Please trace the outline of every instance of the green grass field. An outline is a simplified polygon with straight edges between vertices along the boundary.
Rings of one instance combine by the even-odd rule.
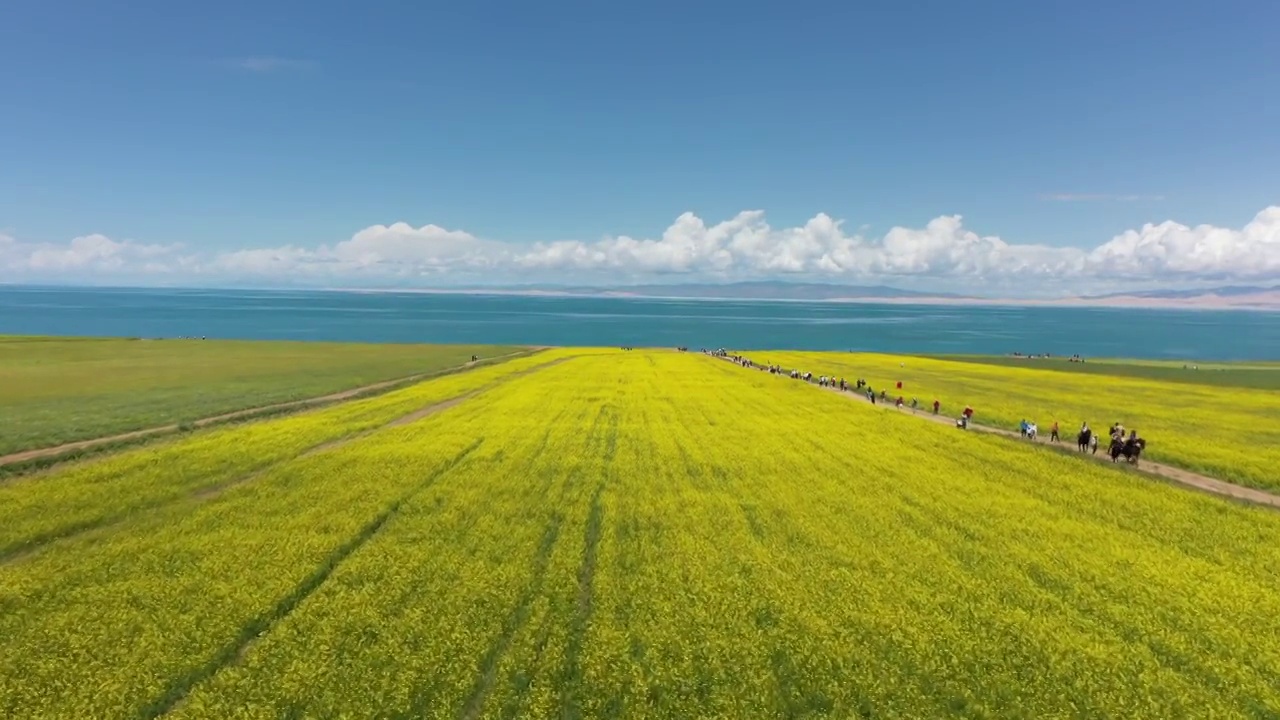
[[[1045,439],[1054,420],[1059,422],[1065,443],[1073,443],[1082,421],[1105,433],[1114,421],[1136,430],[1149,441],[1145,457],[1265,490],[1280,490],[1280,393],[1257,389],[1053,369],[1037,365],[1038,361],[1020,361],[1019,365],[860,353],[750,352],[746,353],[755,360],[813,372],[869,381],[875,390],[886,389],[891,397],[918,398],[922,409],[929,407],[935,398],[942,402],[942,412],[955,418],[967,403],[975,407],[975,423],[1015,430],[1023,417],[1037,424]],[[895,386],[901,380],[905,387],[899,392]]]
[[[373,345],[331,343],[37,338],[0,336],[0,417],[4,417],[4,432],[0,436],[0,455],[141,429],[182,423],[233,411],[323,395],[373,383],[463,365],[473,353],[485,358],[515,352],[517,348],[490,346]]]
[[[1029,368],[1083,374],[1146,379],[1171,382],[1254,389],[1266,391],[1280,390],[1280,363],[1249,362],[1245,363],[1201,363],[1195,362],[1110,359],[1090,359],[1083,363],[1074,363],[1062,358],[1036,359],[1017,358],[1005,356],[923,356],[935,359],[1019,368]]]
[[[0,484],[0,717],[774,718],[1277,717],[1280,701],[1280,513],[1177,488],[1114,468],[908,417],[696,354],[561,349],[432,380],[382,396],[283,418],[213,429]]]

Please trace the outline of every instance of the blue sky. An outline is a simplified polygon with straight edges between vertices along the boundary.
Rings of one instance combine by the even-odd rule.
[[[966,278],[955,237],[914,239],[933,248],[874,261],[892,227],[924,229],[936,218],[961,215],[964,230],[1009,244],[1093,250],[1146,223],[1207,224],[1233,232],[1232,251],[1280,266],[1280,224],[1258,214],[1280,203],[1280,63],[1274,45],[1280,2],[879,3],[564,3],[102,2],[17,0],[0,13],[0,230],[9,244],[7,280],[87,278],[151,273],[182,281],[216,265],[223,275],[288,273],[291,262],[354,275],[358,267],[396,268],[428,285],[447,277],[553,278],[582,271],[635,279],[655,273],[697,277],[785,271],[817,276],[833,265],[858,269],[834,274],[849,281],[885,276]],[[1165,236],[1125,247],[1126,279],[1260,277],[1217,261],[1198,271],[1193,258],[1219,254],[1202,235]],[[854,246],[774,250],[819,213],[841,221]],[[998,255],[998,265],[1032,268],[1069,286],[1089,274],[1077,256]],[[712,229],[675,248],[660,246],[663,234],[687,211]],[[766,214],[769,237],[741,241],[762,219],[714,229],[752,209]],[[619,235],[650,245],[618,246]],[[343,246],[364,230],[368,243]]]

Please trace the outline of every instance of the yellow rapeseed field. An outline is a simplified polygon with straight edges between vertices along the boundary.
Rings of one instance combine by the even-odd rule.
[[[379,427],[421,409],[489,387],[504,378],[557,360],[559,350],[525,357],[420,384],[383,395],[263,423],[216,428],[182,438],[123,452],[102,460],[77,463],[55,472],[0,482],[0,559],[66,535],[107,524],[121,517],[164,503],[190,498],[193,493],[206,493],[247,478],[271,465],[360,432]]]
[[[459,404],[406,424],[383,427],[338,447],[278,461],[215,496],[158,504],[0,562],[0,717],[680,717],[1274,717],[1280,710],[1280,516],[1002,440],[922,422],[701,356],[670,352],[556,351],[526,374],[510,373]],[[269,433],[277,420],[244,427]]]
[[[1082,422],[1104,433],[1115,421],[1139,431],[1148,441],[1146,457],[1223,479],[1267,490],[1280,490],[1280,392],[1065,372],[880,354],[753,351],[746,353],[755,360],[853,380],[865,378],[875,390],[886,389],[891,397],[918,398],[922,409],[939,399],[943,412],[956,417],[967,403],[976,408],[974,422],[1016,430],[1021,419],[1037,422],[1044,439],[1054,421],[1059,422],[1064,442],[1073,443]],[[895,388],[898,381],[905,383],[901,392]]]

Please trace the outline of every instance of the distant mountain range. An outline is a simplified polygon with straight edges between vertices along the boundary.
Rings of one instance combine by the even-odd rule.
[[[1114,293],[1102,295],[1089,296],[1085,299],[1098,300],[1123,297],[1132,298],[1173,299],[1184,299],[1211,296],[1222,298],[1234,298],[1280,292],[1280,286],[1274,287],[1250,286],[1229,286],[1216,288],[1183,290],[1155,290]]]
[[[469,292],[501,291],[500,292],[598,297],[690,298],[708,299],[805,300],[903,299],[924,298],[959,299],[963,296],[944,293],[927,293],[900,289],[887,286],[857,286],[816,283],[796,283],[777,281],[751,281],[722,284],[653,284],[629,286],[578,286],[526,285],[504,286],[500,288],[471,288]]]
[[[1280,287],[1242,286],[1196,289],[1149,290],[1041,299],[982,297],[949,293],[912,291],[886,286],[858,286],[820,283],[796,283],[780,281],[749,281],[721,284],[705,283],[616,286],[512,285],[497,287],[478,287],[428,290],[424,292],[487,294],[544,295],[568,297],[694,298],[698,299],[857,302],[903,304],[1045,306],[1128,307],[1280,310]]]

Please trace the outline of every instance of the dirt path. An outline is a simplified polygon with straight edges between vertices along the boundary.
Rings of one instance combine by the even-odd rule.
[[[66,443],[55,446],[27,450],[0,456],[0,466],[15,464],[53,457],[108,445],[177,432],[185,426],[199,428],[264,414],[305,409],[313,406],[334,403],[373,393],[396,386],[430,378],[478,365],[489,364],[496,360],[526,355],[530,352],[516,352],[438,370],[379,382],[316,397],[249,408],[200,419],[187,423],[178,423],[126,432],[120,434]],[[541,348],[531,348],[535,352]]]
[[[1251,503],[1280,508],[1280,495],[1234,484],[1180,468],[1142,459],[1137,467],[1125,464],[1123,467],[1203,491]],[[1075,457],[1110,462],[1110,457],[1103,453],[1096,455],[1077,452],[1073,433],[1068,442],[1056,444],[1041,440],[1030,441],[1023,439],[1019,433],[1009,430],[970,423],[969,430],[1005,437],[1063,453]],[[882,410],[901,412],[921,419],[954,427],[956,419],[945,415],[934,415],[927,410],[912,411],[906,404],[899,410],[893,401],[878,402],[873,406]],[[822,387],[810,382],[819,389],[837,393],[850,399],[869,403],[864,394],[856,391],[842,391],[837,387]],[[791,380],[786,374],[775,377]]]

